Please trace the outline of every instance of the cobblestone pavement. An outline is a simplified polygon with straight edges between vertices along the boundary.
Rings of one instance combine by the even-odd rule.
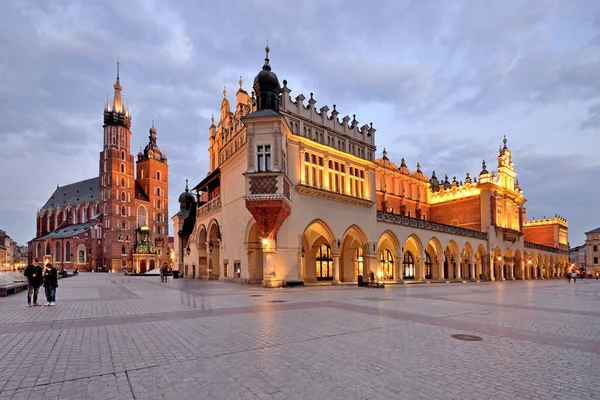
[[[124,277],[115,274],[83,274],[59,282],[56,307],[25,307],[26,293],[0,299],[0,399],[420,399],[584,399],[600,397],[600,281],[579,281],[575,284],[555,280],[493,283],[407,285],[375,289],[339,286],[278,289],[264,289],[253,286],[176,279],[162,285],[156,277]],[[456,334],[476,335],[481,341],[462,341],[451,337]]]

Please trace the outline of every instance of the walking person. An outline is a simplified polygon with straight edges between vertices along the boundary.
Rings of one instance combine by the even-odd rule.
[[[27,303],[27,307],[36,306],[40,306],[37,302],[38,295],[40,286],[41,286],[43,278],[42,276],[43,272],[41,267],[39,265],[39,260],[36,258],[33,264],[28,265],[24,271],[24,275],[27,279],[28,284]],[[33,296],[33,305],[32,302],[32,294]]]
[[[567,274],[568,279],[568,283],[572,282],[571,281],[571,274],[569,274],[571,273]]]
[[[166,282],[165,281],[164,271],[163,267],[159,267],[160,281],[162,283]]]
[[[44,271],[44,285],[47,302],[44,306],[54,306],[55,304],[56,289],[58,286],[58,277],[57,270],[50,263],[46,263]]]
[[[166,265],[165,265],[162,267],[164,272],[163,271],[164,275],[164,282],[167,283],[168,281],[168,269]]]
[[[576,271],[575,273],[574,271],[571,275],[573,279],[573,282],[576,283],[577,275]]]

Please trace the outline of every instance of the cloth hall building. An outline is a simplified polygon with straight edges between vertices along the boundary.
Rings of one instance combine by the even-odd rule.
[[[149,131],[149,140],[143,151],[138,152],[136,159],[131,153],[131,127],[132,117],[122,98],[118,64],[117,75],[112,103],[107,99],[103,115],[103,147],[98,160],[99,174],[95,177],[67,185],[59,186],[37,213],[36,237],[30,242],[30,259],[37,258],[42,262],[49,261],[59,268],[119,272],[123,271],[144,273],[168,262],[168,159],[157,146],[157,132],[153,124]]]
[[[563,276],[569,270],[567,221],[561,217],[527,220],[524,193],[519,184],[506,138],[498,153],[496,171],[489,171],[484,160],[479,175],[467,175],[461,180],[427,176],[419,164],[411,171],[402,158],[399,165],[389,159],[384,148],[381,158],[376,156],[375,130],[372,124],[360,125],[355,116],[340,116],[336,106],[317,108],[312,92],[308,100],[302,93],[293,98],[285,79],[281,84],[270,65],[268,47],[264,65],[255,78],[251,94],[244,90],[242,79],[232,106],[225,90],[218,120],[213,119],[208,131],[209,173],[196,185],[180,194],[180,211],[174,217],[176,268],[180,269],[185,277],[259,283],[267,287],[306,283],[330,282],[334,284],[356,282],[359,276],[392,283],[532,279],[545,279]]]

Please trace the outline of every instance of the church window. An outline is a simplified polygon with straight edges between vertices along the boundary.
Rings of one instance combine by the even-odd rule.
[[[161,193],[160,188],[157,187],[156,190],[156,195],[160,197],[160,191]]]
[[[122,206],[121,209],[121,214],[122,216],[126,216],[126,210],[125,206]]]
[[[118,241],[122,241],[122,236],[120,233],[118,236]]]
[[[67,241],[65,245],[65,257],[64,257],[66,262],[70,262],[71,260],[71,247],[70,242]]]
[[[54,253],[55,262],[57,261],[61,261],[61,249],[60,242],[56,242],[55,245],[55,255]]]
[[[144,175],[144,170],[142,169],[140,174],[140,178],[143,179],[145,174]]]
[[[104,171],[105,173],[108,172],[107,163],[107,161],[104,161]]]
[[[158,223],[162,222],[161,219],[161,213],[158,213],[156,217],[157,222],[160,222]]]
[[[122,230],[126,230],[127,226],[125,221],[122,221],[121,224],[121,228]]]
[[[124,191],[121,193],[121,201],[125,202],[126,200],[126,195]]]
[[[121,173],[125,173],[125,168],[124,164],[121,164]]]
[[[259,172],[264,171],[271,171],[271,145],[257,145],[257,168]]]
[[[36,257],[39,257],[41,254],[41,246],[39,242],[36,247]]]
[[[125,160],[125,152],[123,151],[121,151],[121,159],[124,160]]]
[[[147,212],[145,207],[141,205],[138,208],[137,213],[137,217],[138,227],[144,226],[147,225]]]
[[[125,246],[123,245],[121,249],[121,254],[123,255],[127,255],[127,251]]]
[[[160,171],[157,171],[156,174],[156,178],[159,182],[161,179],[161,175]]]
[[[157,227],[156,230],[157,228],[157,234],[159,234],[160,236],[161,232],[161,227]]]
[[[125,187],[125,180],[123,177],[121,180],[121,186],[124,187]]]
[[[161,209],[161,200],[158,200],[157,203],[157,208],[160,209]]]
[[[78,263],[81,264],[85,263],[86,255],[86,254],[85,250],[81,249],[79,249],[78,252]]]
[[[404,279],[414,279],[415,269],[414,259],[412,254],[410,251],[406,251],[404,254],[403,271],[403,275]]]

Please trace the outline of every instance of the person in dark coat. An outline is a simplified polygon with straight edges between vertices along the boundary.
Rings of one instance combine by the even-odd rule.
[[[42,275],[43,273],[41,266],[39,266],[39,260],[36,258],[33,264],[28,265],[25,270],[24,275],[27,279],[28,286],[27,303],[27,307],[36,306],[41,305],[37,303],[37,299],[40,287],[42,283],[43,277]],[[33,305],[32,302],[32,294],[33,296]]]
[[[58,286],[58,274],[56,269],[50,263],[46,263],[43,276],[44,278],[44,285],[47,302],[46,306],[54,306],[55,304],[56,289]]]

